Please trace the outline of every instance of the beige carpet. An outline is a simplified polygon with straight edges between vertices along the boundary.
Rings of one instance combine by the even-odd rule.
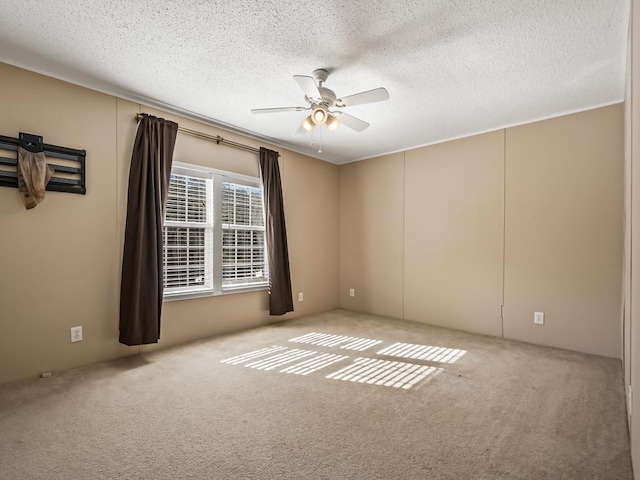
[[[352,313],[336,311],[154,353],[57,373],[46,379],[33,379],[0,386],[0,479],[378,479],[632,479],[620,361]]]

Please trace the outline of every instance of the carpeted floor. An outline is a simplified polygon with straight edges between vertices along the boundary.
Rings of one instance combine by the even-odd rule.
[[[620,361],[337,310],[237,334],[201,341],[190,345],[57,373],[47,379],[33,379],[0,386],[0,479],[430,479],[632,479]]]

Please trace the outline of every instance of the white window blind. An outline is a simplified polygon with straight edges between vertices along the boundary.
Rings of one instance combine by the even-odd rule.
[[[222,185],[222,227],[223,231],[222,280],[223,288],[251,284],[265,284],[267,280],[265,254],[265,234],[262,192],[260,188],[224,181]]]
[[[266,287],[268,283],[265,249],[265,235],[263,202],[259,179],[174,162],[167,201],[164,226],[164,278],[165,296],[169,298],[198,294],[213,294],[252,288]]]
[[[212,205],[213,201],[212,188],[212,178],[172,173],[168,193],[164,227],[164,281],[165,291],[168,295],[177,293],[209,290],[213,288],[212,266],[213,222]]]

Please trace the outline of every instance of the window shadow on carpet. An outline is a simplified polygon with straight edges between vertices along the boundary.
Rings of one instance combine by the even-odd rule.
[[[371,385],[383,386],[407,390],[438,375],[443,371],[443,367],[420,363],[384,359],[379,356],[400,358],[407,360],[444,364],[453,364],[466,354],[465,350],[426,345],[403,343],[394,343],[368,356],[360,356],[354,359],[344,354],[315,350],[294,348],[278,345],[264,348],[222,360],[221,364],[238,365],[257,370],[272,371],[305,376],[332,366],[341,368],[326,375],[327,379],[339,380]],[[287,340],[293,343],[300,343],[307,346],[363,352],[384,342],[380,340],[314,332]],[[349,365],[335,365],[350,360]]]

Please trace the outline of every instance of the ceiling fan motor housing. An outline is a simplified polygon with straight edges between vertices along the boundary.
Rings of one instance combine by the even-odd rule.
[[[322,100],[321,104],[325,104],[327,107],[331,107],[335,104],[336,97],[335,93],[331,90],[325,87],[319,87],[318,89],[321,95]]]

